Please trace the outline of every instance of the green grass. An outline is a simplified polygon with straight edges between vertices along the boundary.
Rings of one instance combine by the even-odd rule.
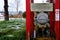
[[[17,18],[16,20],[4,21],[0,21],[0,40],[26,40],[26,32],[25,34],[26,30],[26,24],[25,20],[20,19],[18,20]],[[10,35],[10,36],[9,37],[9,35]],[[11,35],[12,35],[12,36],[11,37]]]

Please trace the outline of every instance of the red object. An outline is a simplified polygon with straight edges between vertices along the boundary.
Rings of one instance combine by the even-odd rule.
[[[33,33],[34,29],[34,14],[35,13],[31,12],[30,7],[30,1],[33,3],[33,0],[27,0],[26,1],[26,40],[30,40],[30,35]],[[59,35],[60,37],[59,32],[59,27],[60,29],[59,24],[59,20],[56,20],[56,13],[57,15],[60,11],[59,10],[57,14],[56,11],[57,9],[60,10],[59,5],[60,0],[59,2],[59,0],[55,0],[54,3],[54,13],[52,12],[50,12],[50,31],[52,31],[53,29],[53,18],[54,20],[54,29],[56,35],[54,36],[56,36],[56,40],[59,40]],[[50,0],[51,4],[53,0]],[[54,18],[53,16],[54,14]]]
[[[59,37],[60,35],[59,30],[60,32],[59,27],[60,29],[59,24],[59,20],[58,16],[60,15],[58,15],[60,11],[59,5],[60,3],[59,4],[60,1],[59,0],[55,0],[54,5],[55,3],[54,7],[55,11],[54,9],[55,13],[55,27],[54,28],[56,36],[56,40],[60,40]]]
[[[50,21],[50,32],[53,32],[54,28],[53,30],[53,23],[54,25],[53,19],[54,21],[54,13],[55,15],[54,11],[50,11],[49,13],[51,14],[49,15]],[[54,0],[50,0],[50,3],[54,2],[52,1]]]
[[[35,13],[31,12],[30,7],[30,1],[33,2],[33,0],[32,1],[30,0],[26,0],[26,40],[30,40],[30,37],[34,30],[34,14]]]

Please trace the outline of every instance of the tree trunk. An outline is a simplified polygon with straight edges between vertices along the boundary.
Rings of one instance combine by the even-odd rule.
[[[8,7],[8,0],[4,0],[4,16],[6,21],[10,20],[9,19]]]

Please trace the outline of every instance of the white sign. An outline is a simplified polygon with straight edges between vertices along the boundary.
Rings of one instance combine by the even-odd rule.
[[[48,15],[46,13],[42,12],[38,14],[37,17],[37,21],[40,23],[47,23],[48,21]]]
[[[56,9],[55,12],[55,21],[59,21],[59,12],[60,10],[58,9]]]
[[[32,3],[31,6],[31,11],[40,11],[38,12],[43,11],[53,11],[53,4],[51,3]]]

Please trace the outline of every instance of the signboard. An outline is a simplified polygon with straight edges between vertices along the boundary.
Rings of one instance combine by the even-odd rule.
[[[37,21],[40,23],[47,23],[48,21],[48,14],[47,14],[43,12],[42,12],[38,14],[37,17]]]
[[[59,12],[60,10],[58,9],[56,9],[55,12],[55,21],[59,21],[59,14],[60,16]]]
[[[31,6],[31,11],[39,11],[37,12],[44,11],[53,11],[53,4],[51,3],[32,3]]]

